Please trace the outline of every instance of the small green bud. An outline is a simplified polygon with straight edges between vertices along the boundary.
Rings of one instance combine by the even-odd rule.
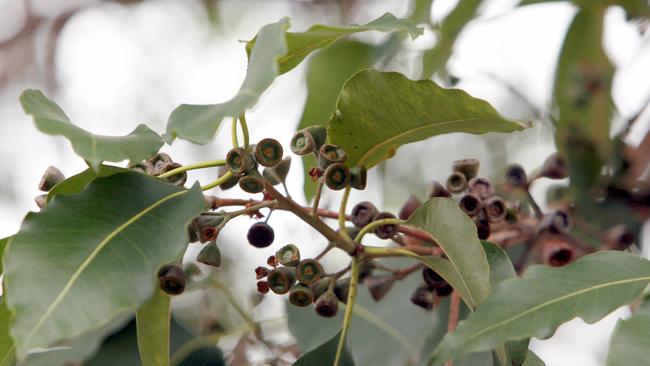
[[[346,278],[337,280],[336,284],[334,287],[334,292],[339,301],[344,302],[342,303],[347,304],[348,296],[349,295],[350,279],[349,277]]]
[[[281,144],[277,140],[270,138],[265,138],[256,145],[254,154],[256,159],[259,164],[265,167],[272,167],[277,165],[282,159],[283,153],[283,149]]]
[[[57,184],[65,179],[65,177],[61,171],[57,168],[53,166],[49,166],[46,170],[41,179],[38,188],[42,191],[47,192],[53,187]]]
[[[309,305],[314,301],[314,296],[312,291],[309,286],[301,284],[295,284],[291,289],[289,296],[289,302],[295,306],[304,307]]]
[[[320,296],[319,296],[315,304],[315,310],[318,315],[329,318],[336,316],[338,309],[338,300],[335,294],[331,291],[327,291]]]
[[[456,172],[453,172],[448,178],[446,182],[446,187],[450,192],[455,193],[460,193],[464,191],[467,187],[467,180],[464,174]]]
[[[367,183],[367,169],[363,166],[354,166],[350,171],[350,186],[355,189],[360,190],[365,190]]]
[[[279,249],[275,254],[277,259],[279,263],[285,266],[291,267],[295,267],[300,261],[300,253],[298,247],[292,244],[288,244]]]
[[[339,163],[335,163],[328,166],[324,174],[324,181],[328,188],[335,190],[341,190],[345,188],[349,183],[351,178],[350,173],[348,169],[345,165]]]
[[[197,261],[201,263],[215,267],[221,267],[221,254],[216,242],[213,241],[208,244],[201,250],[197,256]]]
[[[452,163],[453,172],[457,172],[461,173],[466,176],[467,181],[477,176],[479,170],[480,164],[479,160],[475,159],[460,159],[462,160],[457,160]]]
[[[234,175],[242,176],[255,168],[255,160],[252,154],[248,151],[242,148],[232,148],[227,154],[226,159],[226,164],[230,169]]]
[[[321,279],[324,274],[324,270],[320,262],[314,259],[304,259],[297,264],[296,269],[296,277],[298,281],[304,284],[309,285],[314,283]]]
[[[263,176],[266,180],[268,182],[273,185],[277,185],[285,182],[291,165],[291,157],[287,156],[281,160],[278,164],[273,167],[268,167],[263,170]]]
[[[291,288],[295,282],[295,269],[292,267],[279,267],[270,271],[267,277],[270,288],[273,292],[280,295],[289,292]]]
[[[248,193],[260,193],[264,191],[264,187],[263,178],[259,171],[255,170],[251,170],[239,179],[239,187],[244,191]]]

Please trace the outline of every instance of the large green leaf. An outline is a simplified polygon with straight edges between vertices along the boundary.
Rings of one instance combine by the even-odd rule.
[[[82,335],[90,330],[102,327],[118,314],[136,310],[154,293],[156,272],[161,265],[178,259],[184,251],[187,243],[187,224],[203,210],[203,197],[197,184],[189,192],[139,173],[127,172],[93,180],[85,190],[76,195],[57,195],[42,212],[27,214],[20,231],[12,239],[4,255],[5,276],[4,280],[8,307],[14,314],[11,332],[19,358],[23,359],[28,351],[37,347],[45,348]]]
[[[650,325],[650,302],[647,298],[637,310],[632,317],[626,320],[619,320],[617,325],[613,333],[607,360],[607,365],[612,366],[626,365],[645,366],[650,366]]]
[[[436,349],[431,360],[432,365],[439,365],[446,361],[470,352],[489,350],[509,340],[518,340],[533,336],[540,338],[546,338],[552,335],[558,325],[575,317],[580,317],[591,324],[617,308],[634,300],[650,281],[650,261],[630,253],[614,251],[605,251],[585,256],[573,263],[564,267],[556,268],[541,265],[529,267],[524,277],[504,281],[497,286],[489,297],[467,320],[460,322],[457,329],[446,336]]]
[[[97,178],[108,176],[122,172],[128,172],[129,170],[124,168],[107,165],[100,165],[97,170],[89,169],[68,178],[55,185],[48,193],[47,198],[47,202],[50,202],[55,196],[60,194],[65,195],[75,194],[80,192],[92,181]]]
[[[428,80],[413,81],[398,73],[372,70],[364,70],[353,76],[345,85],[337,103],[337,109],[329,123],[329,139],[347,151],[347,165],[364,165],[369,168],[394,155],[397,148],[405,144],[423,140],[436,135],[454,132],[464,132],[476,134],[491,132],[510,132],[523,129],[524,125],[502,118],[490,104],[483,100],[472,97],[464,91],[456,89],[445,89]]]
[[[447,198],[433,198],[416,209],[407,221],[408,225],[422,229],[432,236],[444,251],[448,260],[449,271],[439,273],[454,286],[453,278],[458,277],[460,281],[456,288],[470,308],[476,308],[487,297],[490,292],[489,274],[490,270],[485,252],[477,235],[474,222],[459,208],[457,201]],[[455,277],[447,276],[445,272],[455,272]]]
[[[154,292],[153,296],[139,308],[136,314],[137,326],[137,339],[140,357],[143,366],[168,366],[170,359],[170,337],[171,297],[158,288]]]
[[[294,366],[331,366],[334,362],[334,361],[341,332],[338,332],[333,338],[311,351],[306,353],[297,360],[294,364]],[[354,366],[354,361],[347,345],[345,345],[339,364],[341,366]]]
[[[345,82],[355,73],[373,65],[375,47],[363,42],[342,40],[314,55],[309,62],[306,78],[307,92],[307,99],[303,111],[298,130],[314,125],[324,124],[328,121],[335,110],[338,97]],[[316,160],[312,154],[303,155],[304,185],[304,191],[307,201],[310,201],[315,193],[315,183],[311,181],[308,171],[311,167],[316,166]]]
[[[170,115],[165,136],[166,141],[170,143],[177,137],[201,144],[209,143],[213,138],[222,120],[227,117],[239,117],[246,110],[254,106],[263,92],[268,88],[279,73],[278,64],[278,59],[287,53],[287,48],[285,37],[285,31],[289,24],[288,18],[284,18],[278,22],[266,25],[261,28],[257,36],[258,42],[251,52],[246,76],[237,94],[227,102],[207,105],[195,105],[183,104],[176,108]]]
[[[374,30],[383,32],[404,31],[410,33],[411,37],[415,38],[423,33],[423,29],[416,26],[411,20],[398,18],[390,13],[385,13],[380,17],[370,22],[363,25],[355,25],[344,27],[338,27],[322,25],[314,25],[304,32],[286,32],[286,41],[289,51],[278,60],[281,75],[294,68],[312,52],[318,49],[326,47],[330,45],[340,38],[351,34]],[[257,42],[257,37],[246,44],[246,48],[249,55]]]
[[[28,89],[23,92],[19,99],[25,113],[32,116],[37,129],[46,134],[56,136],[61,135],[69,140],[75,152],[84,159],[96,170],[103,161],[117,162],[128,160],[133,163],[138,162],[155,154],[163,144],[161,137],[145,125],[140,125],[127,136],[103,136],[93,134],[73,124],[68,117],[58,105],[48,98],[39,90]]]
[[[10,336],[9,331],[9,326],[11,313],[6,306],[6,302],[3,296],[0,300],[0,366],[10,366],[13,364],[15,356],[14,355],[14,348],[13,341]]]

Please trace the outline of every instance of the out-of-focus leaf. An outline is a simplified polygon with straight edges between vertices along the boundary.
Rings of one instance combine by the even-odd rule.
[[[442,69],[451,55],[455,41],[465,25],[475,17],[477,10],[481,3],[481,0],[465,0],[458,2],[456,6],[442,22],[440,26],[439,37],[435,46],[431,49],[424,52],[422,58],[422,79],[430,79],[434,74]]]
[[[8,237],[0,239],[0,273],[2,273],[3,272],[2,257],[6,247],[8,244],[11,238],[12,237]]]
[[[168,366],[170,355],[170,323],[171,297],[160,289],[156,288],[152,297],[143,304],[138,310],[136,314],[137,328],[137,338],[140,357],[143,366]]]
[[[522,366],[545,366],[545,364],[543,360],[533,352],[529,350],[525,361]]]
[[[407,221],[408,225],[422,229],[431,235],[445,252],[451,268],[461,280],[457,289],[469,307],[475,309],[487,297],[490,292],[489,274],[490,270],[485,252],[477,235],[474,223],[459,207],[454,200],[447,198],[433,198],[416,209]],[[439,273],[445,278],[445,273]]]
[[[322,25],[315,25],[304,32],[286,32],[286,40],[288,48],[287,53],[278,60],[281,75],[294,68],[306,57],[315,50],[326,47],[330,45],[340,38],[351,34],[368,31],[376,31],[387,32],[400,31],[407,32],[414,38],[422,34],[424,30],[416,26],[411,20],[398,18],[389,13],[385,13],[380,17],[364,25],[355,25],[344,27],[337,27]],[[249,54],[257,42],[257,38],[246,43],[246,49]]]
[[[607,361],[607,366],[631,365],[646,366],[650,365],[650,349],[648,346],[650,343],[650,301],[646,299],[637,310],[632,317],[626,320],[619,320],[612,336]]]
[[[555,268],[540,265],[529,267],[524,277],[507,280],[498,285],[487,300],[467,319],[459,323],[457,329],[444,337],[432,356],[431,364],[440,365],[446,361],[471,352],[489,350],[507,341],[523,339],[533,336],[540,338],[549,337],[560,324],[575,317],[580,317],[589,323],[595,322],[617,308],[633,301],[650,282],[650,261],[630,253],[615,251],[605,251],[588,255],[565,267]]]
[[[336,101],[345,82],[358,71],[372,66],[374,59],[374,46],[363,42],[342,40],[329,47],[318,52],[309,62],[306,78],[307,88],[307,98],[298,129],[299,130],[313,125],[324,124],[329,120],[336,108]],[[316,160],[311,153],[303,156],[304,182],[304,192],[308,202],[314,196],[316,183],[312,182],[308,173],[310,167],[316,166]]]
[[[19,232],[14,236],[6,250],[4,258],[5,272],[4,282],[8,307],[13,313],[11,332],[19,359],[24,359],[28,351],[38,347],[45,348],[82,336],[87,332],[109,324],[115,316],[140,307],[154,293],[156,272],[160,266],[178,259],[184,251],[187,241],[187,224],[203,210],[204,202],[200,188],[196,185],[188,191],[136,172],[127,172],[93,180],[80,194],[55,197],[42,212],[27,214]]]
[[[11,366],[15,361],[13,340],[11,338],[9,334],[9,326],[11,313],[6,306],[6,301],[4,301],[4,298],[0,298],[0,366]]]
[[[342,147],[347,153],[346,163],[350,166],[363,165],[369,168],[392,156],[401,145],[423,140],[436,135],[454,132],[481,134],[489,132],[510,132],[523,129],[525,125],[504,119],[487,101],[472,97],[464,91],[456,89],[445,89],[428,80],[413,81],[398,73],[372,70],[364,70],[354,75],[344,86],[337,103],[337,109],[329,123],[328,129],[330,141]]]
[[[537,4],[541,3],[556,2],[566,2],[571,0],[521,0],[518,4],[518,6],[523,6]]]
[[[53,197],[60,194],[65,195],[75,194],[80,192],[92,181],[97,178],[104,177],[123,172],[127,172],[130,170],[119,167],[106,165],[100,165],[97,171],[89,169],[68,178],[55,185],[48,193],[47,200],[48,204],[53,198]]]
[[[331,339],[320,346],[302,355],[294,364],[294,366],[331,366],[334,362],[341,333],[340,331]],[[339,364],[341,366],[354,366],[354,361],[348,345],[347,343],[343,350]]]
[[[19,99],[25,113],[32,116],[37,129],[46,134],[54,136],[63,136],[69,140],[74,151],[93,167],[96,171],[103,161],[118,162],[124,160],[128,160],[132,163],[138,162],[155,154],[163,144],[161,137],[145,125],[140,125],[127,136],[103,136],[90,133],[73,124],[68,117],[58,105],[48,98],[39,90],[28,89],[23,92]]]

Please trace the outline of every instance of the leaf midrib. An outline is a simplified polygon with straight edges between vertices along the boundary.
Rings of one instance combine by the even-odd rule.
[[[30,339],[40,329],[69,292],[83,272],[91,263],[105,246],[120,233],[136,221],[152,210],[169,200],[176,197],[189,192],[184,190],[169,195],[160,199],[149,206],[129,219],[121,225],[109,233],[97,246],[81,264],[77,270],[73,274],[59,294],[48,307],[46,311],[25,338],[24,344],[28,344]]]

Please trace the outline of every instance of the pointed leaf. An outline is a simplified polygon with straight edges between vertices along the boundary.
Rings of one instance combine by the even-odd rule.
[[[294,366],[331,366],[334,362],[334,361],[341,332],[339,332],[331,339],[325,343],[311,351],[301,356],[294,364]],[[341,366],[354,366],[354,361],[350,352],[348,343],[345,345],[339,364]]]
[[[364,165],[369,168],[394,155],[397,148],[405,144],[423,140],[436,135],[454,132],[464,132],[476,134],[491,132],[510,132],[523,129],[524,125],[503,119],[490,104],[483,100],[472,97],[464,91],[456,89],[445,89],[428,80],[413,81],[398,73],[372,70],[364,70],[353,76],[345,85],[337,103],[337,110],[329,122],[329,137],[331,142],[342,147],[347,153],[346,165]]]
[[[455,277],[459,282],[456,288],[470,308],[475,308],[487,297],[490,292],[489,275],[490,271],[485,252],[477,235],[475,223],[459,208],[457,201],[447,198],[433,198],[416,209],[408,220],[407,224],[421,229],[429,233],[434,238],[444,251],[448,260],[448,270],[439,273],[444,279],[456,282]],[[454,274],[446,277],[446,273]]]
[[[141,362],[143,366],[168,366],[170,359],[170,336],[171,296],[157,288],[154,292],[153,296],[139,308],[136,314],[137,328],[137,341]]]
[[[619,320],[612,336],[607,361],[607,365],[611,366],[626,365],[650,366],[650,349],[648,346],[650,343],[650,302],[647,298],[644,303],[639,307],[633,316],[626,320]]]
[[[60,194],[65,195],[75,194],[80,192],[92,181],[97,178],[104,177],[123,172],[128,172],[131,170],[119,167],[107,165],[100,165],[97,171],[89,169],[70,177],[57,184],[48,192],[47,200],[48,204],[55,196]]]
[[[97,329],[110,322],[112,318],[125,312],[137,310],[153,293],[158,267],[178,259],[184,251],[187,243],[187,224],[203,210],[203,196],[197,184],[189,192],[139,173],[129,172],[96,179],[77,195],[57,195],[42,212],[27,214],[20,231],[13,238],[4,255],[5,274],[4,281],[8,307],[14,314],[11,332],[19,358],[23,359],[28,351],[37,347],[47,347],[80,336],[93,329]]]
[[[58,105],[48,98],[39,90],[28,89],[23,92],[19,99],[25,113],[32,116],[37,129],[46,134],[54,136],[63,136],[69,140],[75,152],[85,160],[96,170],[103,161],[117,162],[128,160],[132,163],[138,162],[155,154],[163,144],[161,137],[151,129],[142,124],[127,136],[107,136],[95,135],[73,124],[68,117]]]
[[[550,337],[560,324],[577,316],[592,324],[617,308],[634,300],[650,281],[650,261],[630,253],[614,251],[604,251],[585,256],[565,267],[555,268],[540,265],[530,267],[523,278],[516,278],[504,281],[496,287],[490,296],[467,320],[460,322],[457,329],[446,336],[436,349],[430,363],[439,366],[447,360],[455,358],[470,352],[489,350],[507,341],[522,339],[533,336],[540,338]]]

